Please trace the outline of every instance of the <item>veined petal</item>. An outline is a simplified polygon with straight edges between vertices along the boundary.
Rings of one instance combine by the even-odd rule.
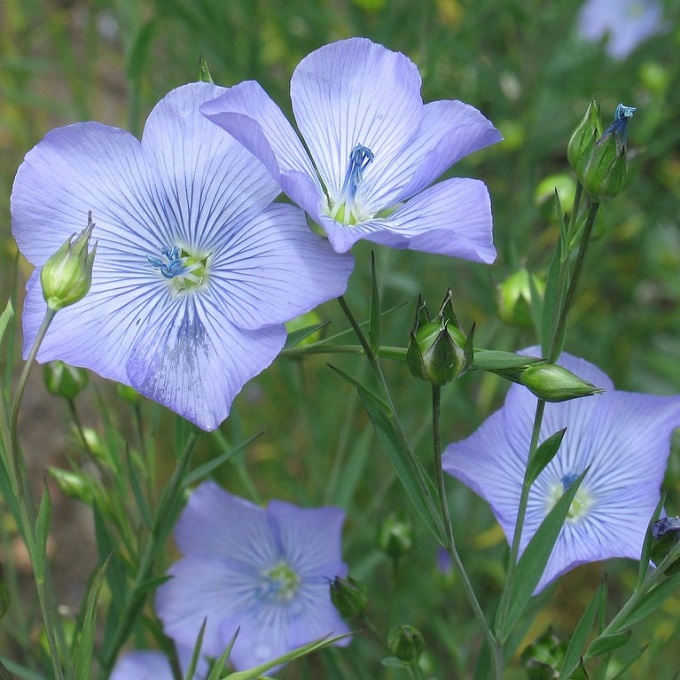
[[[329,580],[337,576],[346,576],[347,567],[342,561],[341,546],[341,535],[345,514],[341,509],[329,507],[308,509],[280,501],[273,500],[269,504],[266,511],[273,530],[279,538],[287,562],[297,573],[306,578],[314,576],[320,578],[327,589]]]
[[[374,160],[364,173],[365,180],[385,172],[401,147],[418,131],[421,122],[423,105],[420,95],[421,80],[415,65],[403,54],[391,51],[364,38],[354,38],[327,45],[313,52],[302,60],[294,71],[291,81],[291,96],[295,118],[323,183],[332,199],[340,194],[352,150],[358,143],[372,150]]]
[[[246,223],[237,226],[224,235],[225,239],[211,264],[210,286],[203,292],[216,308],[220,308],[232,324],[242,329],[256,329],[269,324],[284,323],[319,304],[344,293],[353,265],[353,258],[335,253],[328,243],[310,231],[302,211],[290,205],[275,204]]]
[[[142,140],[142,146],[161,181],[165,202],[164,223],[157,225],[156,233],[165,237],[157,243],[155,254],[168,245],[180,243],[193,249],[209,251],[219,246],[229,225],[250,219],[268,206],[281,191],[265,166],[232,137],[206,119],[199,111],[200,104],[215,98],[227,90],[207,83],[193,83],[173,90],[155,106],[146,123]]]
[[[154,231],[155,225],[163,224],[166,207],[157,178],[148,166],[139,142],[128,132],[96,123],[81,123],[53,130],[27,154],[16,175],[11,200],[13,234],[22,252],[33,265],[40,266],[63,245],[67,238],[85,228],[89,211],[93,212],[95,227],[92,239],[100,243],[95,269],[108,258],[129,257],[132,253],[157,249],[158,238]]]
[[[173,680],[173,673],[169,660],[162,652],[153,650],[129,652],[119,660],[113,670],[110,676],[110,680]]]
[[[323,191],[312,162],[294,130],[280,109],[266,93],[259,84],[253,81],[247,81],[226,90],[216,99],[204,102],[200,109],[203,115],[215,124],[227,131],[262,162],[289,197],[310,213],[316,212],[323,195]]]
[[[208,481],[199,485],[192,493],[175,529],[175,540],[180,551],[186,556],[225,559],[249,565],[254,571],[258,571],[263,564],[275,563],[281,557],[279,547],[274,539],[264,509],[239,497],[233,495],[225,491],[213,482]],[[211,522],[218,518],[229,518],[229,521]]]
[[[368,174],[363,185],[364,207],[370,214],[389,207],[414,195],[429,185],[456,162],[467,155],[500,141],[502,137],[490,121],[472,106],[456,100],[434,101],[424,105],[422,122],[418,131],[399,152],[381,173]]]
[[[170,296],[156,300],[156,305],[150,309],[131,350],[126,369],[131,385],[141,393],[173,410],[205,430],[214,430],[228,416],[232,401],[246,382],[269,366],[283,346],[286,335],[285,327],[281,325],[263,327],[255,331],[242,330],[232,325],[219,310],[204,301],[201,295],[190,295],[174,299]]]
[[[495,259],[496,253],[493,243],[492,220],[489,195],[485,185],[479,180],[456,178],[439,183],[420,193],[387,218],[371,220],[354,225],[344,225],[328,219],[322,220],[322,225],[326,230],[333,247],[341,253],[360,238],[397,248],[407,248],[488,263]]]

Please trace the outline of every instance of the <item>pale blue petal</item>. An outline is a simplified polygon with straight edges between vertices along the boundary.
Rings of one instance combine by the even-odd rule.
[[[487,119],[475,108],[459,101],[446,100],[432,102],[424,105],[421,125],[417,133],[399,152],[383,172],[367,174],[360,196],[365,197],[362,204],[368,212],[377,212],[412,196],[428,186],[456,162],[466,156],[501,140],[501,135]]]
[[[228,415],[232,401],[246,382],[270,365],[285,343],[286,332],[284,325],[268,326],[254,331],[242,330],[229,323],[213,305],[205,304],[199,293],[178,297],[158,296],[153,307],[148,309],[146,317],[139,320],[139,332],[131,348],[126,368],[130,384],[141,393],[173,410],[205,430],[216,429]]]
[[[320,221],[336,251],[345,253],[359,238],[401,249],[407,248],[488,263],[494,261],[496,253],[493,243],[492,220],[488,190],[480,180],[455,178],[441,182],[417,195],[387,218],[370,220],[354,225],[345,225],[324,216]]]
[[[281,541],[282,551],[287,563],[300,575],[306,578],[317,577],[328,586],[328,581],[337,576],[346,576],[347,566],[342,562],[341,543],[341,535],[345,514],[341,509],[329,507],[306,509],[280,501],[271,501],[267,508],[267,514],[274,530]]]
[[[219,309],[232,324],[245,329],[256,329],[269,324],[286,322],[328,300],[344,293],[353,265],[353,258],[335,253],[328,243],[309,230],[303,212],[291,205],[275,204],[244,224],[224,234],[225,240],[210,264],[210,282],[206,293],[214,307]]]
[[[225,232],[234,225],[247,221],[264,209],[280,192],[278,185],[264,166],[229,135],[208,121],[199,111],[200,104],[223,93],[225,89],[206,83],[193,83],[174,90],[157,104],[146,123],[142,140],[142,147],[149,158],[149,165],[155,166],[165,198],[164,222],[157,225],[158,242],[156,255],[162,248],[177,244],[206,252],[212,251],[222,243]]]
[[[291,78],[291,95],[296,122],[309,150],[322,181],[332,199],[338,197],[345,177],[351,150],[358,144],[371,148],[375,158],[364,173],[365,181],[389,171],[390,164],[403,146],[417,133],[421,122],[423,106],[420,94],[421,80],[416,67],[407,57],[363,38],[352,38],[327,45],[311,53],[300,62]]]
[[[211,121],[228,132],[261,161],[290,198],[310,213],[316,213],[323,195],[323,191],[312,162],[294,130],[280,109],[255,81],[247,81],[228,89],[215,100],[205,102],[201,107],[201,112]]]
[[[166,656],[161,652],[148,650],[149,651],[139,651],[128,653],[118,660],[110,676],[109,680],[174,680],[170,663]]]
[[[204,557],[229,560],[241,563],[257,572],[266,564],[274,563],[281,558],[279,547],[273,536],[264,509],[241,498],[228,493],[212,482],[208,481],[199,485],[192,493],[175,529],[175,539],[178,547],[184,555],[194,558]]]

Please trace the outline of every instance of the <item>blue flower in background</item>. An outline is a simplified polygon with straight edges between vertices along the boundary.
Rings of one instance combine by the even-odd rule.
[[[348,633],[348,628],[330,601],[329,581],[348,572],[341,556],[341,533],[344,516],[343,510],[330,507],[305,509],[280,501],[271,501],[265,509],[229,494],[211,482],[205,482],[193,492],[175,530],[176,543],[184,556],[169,569],[170,579],[157,590],[156,610],[167,635],[183,646],[194,646],[203,621],[207,620],[203,644],[204,654],[219,657],[239,629],[230,659],[235,669],[245,669],[270,661],[291,650],[323,636]],[[348,638],[338,644],[349,644]]]
[[[584,39],[595,42],[607,36],[605,48],[608,54],[615,59],[624,59],[641,43],[653,35],[663,32],[667,28],[662,20],[663,6],[656,0],[587,0],[581,8],[578,18],[578,32]]]
[[[119,659],[108,680],[175,680],[169,660],[162,652],[153,650],[129,652]],[[184,674],[189,667],[191,661],[193,650],[188,648],[179,647],[177,651],[181,668]],[[193,680],[202,680],[207,676],[209,669],[206,660],[199,660]]]
[[[271,203],[280,190],[265,167],[241,145],[198,113],[200,104],[219,95],[224,89],[203,82],[172,90],[150,113],[141,142],[126,131],[96,123],[79,123],[51,131],[28,155],[18,171],[12,194],[13,233],[23,255],[38,268],[29,280],[23,318],[25,354],[32,344],[45,311],[38,270],[72,233],[82,228],[92,210],[98,247],[89,295],[57,315],[37,357],[41,362],[59,359],[129,385],[207,430],[216,428],[227,417],[232,401],[244,383],[267,367],[281,350],[286,337],[285,322],[344,292],[352,266],[351,257],[337,255],[324,240],[310,233],[303,212],[294,206]]]
[[[478,110],[459,101],[447,100],[423,104],[420,94],[421,82],[417,67],[407,57],[360,37],[325,45],[302,60],[291,78],[291,96],[294,113],[304,144],[282,112],[257,83],[250,80],[231,88],[216,100],[202,105],[206,116],[232,134],[264,162],[285,193],[323,227],[337,252],[346,252],[359,238],[390,246],[450,255],[487,263],[495,260],[489,195],[483,182],[464,178],[449,179],[426,188],[460,158],[501,140],[500,134]]]
[[[660,490],[670,450],[670,435],[680,424],[680,397],[660,397],[614,390],[613,382],[596,366],[564,353],[559,363],[580,377],[606,390],[604,394],[546,406],[540,441],[566,427],[566,433],[558,453],[532,486],[520,549],[524,549],[544,518],[570,484],[590,465],[589,470],[578,490],[536,591],[540,590],[559,575],[580,564],[617,557],[639,559],[647,527],[660,497]],[[468,439],[448,445],[443,457],[443,469],[462,481],[489,503],[509,542],[513,536],[537,399],[529,391],[514,384],[509,391],[503,407],[492,415]],[[537,355],[539,348],[531,348],[522,353]]]

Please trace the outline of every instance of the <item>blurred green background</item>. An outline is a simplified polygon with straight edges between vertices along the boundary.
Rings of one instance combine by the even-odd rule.
[[[449,285],[463,326],[476,325],[476,345],[512,351],[536,342],[533,330],[503,324],[498,317],[496,286],[523,265],[542,276],[558,232],[552,187],[574,191],[564,152],[569,134],[595,96],[607,121],[619,102],[640,107],[629,127],[630,186],[601,210],[567,339],[567,350],[600,365],[621,389],[667,394],[680,393],[680,39],[678,3],[666,1],[667,32],[643,43],[623,62],[606,57],[602,44],[585,43],[576,34],[575,21],[580,1],[500,0],[0,0],[0,281],[4,299],[13,291],[16,250],[10,235],[9,199],[13,177],[24,155],[52,127],[92,119],[140,133],[150,109],[170,89],[198,78],[198,57],[204,54],[216,83],[226,86],[254,78],[289,112],[288,84],[293,67],[311,50],[338,39],[360,34],[406,54],[421,68],[424,101],[458,98],[481,109],[503,133],[506,141],[457,164],[449,173],[486,180],[492,196],[498,261],[490,267],[416,253],[375,250],[385,310],[384,344],[405,346],[417,296],[421,293],[435,310]],[[222,431],[229,442],[265,431],[238,464],[217,472],[217,479],[233,492],[309,504],[335,503],[348,509],[345,554],[352,572],[370,586],[372,613],[381,630],[400,623],[413,623],[425,633],[432,670],[445,679],[467,678],[479,648],[479,635],[453,576],[438,572],[436,547],[410,510],[351,388],[326,368],[327,356],[301,360],[283,359],[246,387]],[[487,506],[452,480],[450,498],[461,551],[484,602],[493,603],[501,590],[506,546]],[[651,645],[627,677],[672,679],[680,668],[680,597],[635,632],[621,659]],[[501,402],[506,385],[494,377],[474,374],[445,389],[444,440],[466,437]],[[367,637],[359,637],[348,651],[334,651],[286,670],[281,677],[384,678],[400,676],[377,663],[383,652]],[[568,635],[605,571],[605,565],[589,565],[564,577],[529,635],[538,637],[550,623],[558,635]],[[428,462],[429,389],[409,378],[404,365],[385,365],[406,428]],[[393,511],[415,524],[414,548],[394,566],[375,544],[380,523]],[[361,319],[368,315],[371,246],[359,243],[348,298]],[[613,608],[635,582],[631,563],[608,563]],[[109,386],[96,382],[87,389],[112,403],[112,419],[126,433],[130,414]],[[676,450],[669,465],[667,511],[680,515],[680,461]],[[57,404],[35,412],[38,419],[56,411],[64,451],[77,447],[65,411]],[[334,333],[347,328],[337,307],[330,303],[319,311]],[[358,376],[366,370],[359,358],[331,357],[330,362]],[[205,436],[199,456],[208,458],[219,449],[216,438]],[[30,267],[20,260],[17,287],[19,298]],[[84,414],[87,424],[99,429],[101,419],[94,412]],[[150,422],[158,422],[155,406],[145,404]],[[41,385],[33,386],[36,401],[42,399]],[[163,415],[151,434],[163,431]]]

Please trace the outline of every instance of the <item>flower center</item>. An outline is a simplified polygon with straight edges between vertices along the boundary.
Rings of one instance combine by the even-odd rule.
[[[571,504],[567,514],[566,521],[570,521],[573,523],[586,516],[595,501],[582,484],[577,491]],[[546,514],[550,511],[560,498],[570,487],[580,475],[574,473],[570,473],[563,476],[561,480],[550,485],[546,502]]]
[[[365,219],[355,201],[357,190],[363,178],[363,172],[374,159],[374,153],[367,147],[357,144],[350,153],[348,166],[341,190],[336,202],[330,209],[330,214],[333,219],[346,224],[355,224]]]
[[[161,273],[163,277],[171,282],[173,290],[177,293],[203,288],[208,281],[208,267],[207,263],[209,255],[191,253],[182,247],[176,245],[171,248],[166,248],[161,251],[162,257],[147,256],[148,262]]]
[[[282,561],[273,566],[259,573],[261,581],[257,589],[257,596],[259,600],[272,604],[277,603],[286,603],[291,601],[296,594],[300,581],[298,574],[284,561]]]

